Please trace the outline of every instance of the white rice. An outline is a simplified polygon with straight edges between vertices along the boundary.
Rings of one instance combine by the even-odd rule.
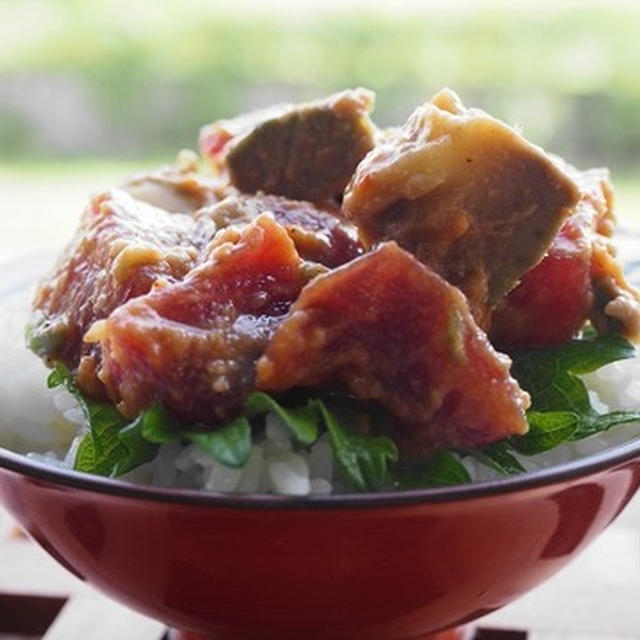
[[[211,492],[270,493],[295,496],[322,495],[352,491],[334,462],[328,434],[324,434],[310,447],[302,447],[294,440],[290,431],[275,414],[267,414],[263,433],[255,437],[248,462],[240,469],[231,468],[216,462],[197,446],[172,443],[162,445],[156,458],[122,477],[127,482],[198,489]],[[3,356],[0,372],[1,380],[0,445],[59,467],[72,468],[77,447],[86,429],[83,413],[74,399],[65,389],[45,390],[46,368],[23,345],[23,328],[27,318],[29,292],[5,298],[0,314],[0,343]],[[640,407],[640,356],[611,364],[583,378],[588,387],[594,408],[599,412]],[[531,471],[556,465],[601,451],[619,444],[640,438],[640,425],[636,423],[616,427],[605,433],[579,441],[567,443],[545,453],[534,456],[516,456],[526,470]],[[475,482],[499,477],[495,471],[466,456],[462,461]]]
[[[175,443],[161,445],[157,458],[122,477],[126,480],[138,483],[148,483],[160,486],[175,486],[214,491],[249,493],[272,493],[302,496],[318,493],[325,494],[332,492],[331,472],[323,476],[315,473],[310,463],[311,456],[315,457],[323,469],[331,469],[331,450],[326,448],[326,433],[307,451],[295,451],[291,438],[275,440],[268,433],[254,440],[249,460],[242,468],[230,468],[213,460],[196,445],[183,446]],[[274,421],[279,419],[271,413],[267,420]],[[287,428],[281,424],[283,432]]]

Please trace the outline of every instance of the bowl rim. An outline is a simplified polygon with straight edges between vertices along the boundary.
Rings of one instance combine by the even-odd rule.
[[[458,502],[494,496],[501,496],[561,484],[618,468],[635,459],[640,462],[640,437],[575,460],[515,476],[510,476],[493,480],[455,485],[404,490],[324,495],[294,496],[263,494],[208,492],[200,490],[138,484],[57,467],[0,447],[0,469],[20,474],[33,481],[42,481],[68,489],[75,489],[123,498],[215,508],[325,510],[396,507]]]

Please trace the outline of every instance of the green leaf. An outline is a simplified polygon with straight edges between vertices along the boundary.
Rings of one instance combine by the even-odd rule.
[[[274,412],[292,432],[297,440],[302,443],[308,445],[314,443],[318,436],[318,417],[317,413],[311,404],[297,408],[283,408],[279,403],[266,393],[260,392],[253,392],[249,397],[246,404],[248,416],[252,417],[270,412]]]
[[[523,454],[532,455],[549,450],[570,439],[578,427],[581,418],[576,412],[568,411],[550,411],[546,412],[528,411],[527,416],[529,424],[529,431],[524,435],[512,438],[510,442],[514,449]]]
[[[394,442],[386,436],[373,436],[359,433],[341,425],[323,401],[315,400],[311,404],[318,409],[329,432],[335,458],[346,477],[352,485],[361,490],[372,490],[383,484],[388,478],[387,461],[398,461],[398,451]]]
[[[510,451],[510,446],[507,441],[501,440],[481,449],[476,450],[472,449],[464,449],[462,453],[473,457],[481,463],[493,469],[502,475],[508,476],[513,475],[518,475],[525,472],[525,469]]]
[[[532,411],[576,411],[581,412],[592,411],[585,384],[576,376],[591,372],[609,363],[635,356],[634,347],[620,336],[606,335],[587,340],[578,339],[553,347],[516,350],[510,354],[513,361],[512,374],[524,389],[530,393],[532,401]]]
[[[508,439],[511,446],[521,453],[532,455],[546,451],[568,440],[577,440],[606,430],[616,425],[638,421],[639,411],[617,411],[601,416],[592,408],[586,386],[578,376],[591,372],[609,363],[636,356],[634,347],[621,337],[612,335],[598,336],[589,335],[588,339],[576,339],[554,347],[517,350],[511,354],[513,361],[512,373],[524,389],[530,393],[532,402],[531,409],[527,415],[530,427],[528,434]]]
[[[89,473],[99,473],[93,470],[97,468],[96,460],[96,456],[91,435],[88,431],[80,442],[74,460],[74,470]],[[109,476],[110,472],[99,474]]]
[[[47,387],[51,389],[63,385],[75,396],[78,391],[70,371],[62,362],[56,362],[53,369],[49,374],[47,378]]]
[[[636,355],[635,348],[630,342],[617,335],[600,335],[588,339],[572,340],[567,343],[552,348],[556,357],[563,363],[567,370],[579,375],[593,372],[601,367],[616,361],[632,358]]]
[[[631,410],[629,411],[616,411],[609,413],[600,415],[595,413],[583,417],[580,421],[578,427],[571,437],[572,440],[578,440],[599,433],[606,431],[615,426],[637,422],[640,422],[640,410]]]
[[[205,432],[189,432],[184,434],[186,438],[201,448],[215,460],[224,465],[235,468],[242,467],[247,461],[251,452],[251,428],[248,420],[245,416],[240,416],[226,426],[215,431]]]
[[[104,425],[87,432],[80,443],[74,462],[74,470],[89,473],[106,476],[115,475],[115,471],[119,461],[126,455],[126,451],[118,437],[118,430],[110,425]]]
[[[52,388],[63,385],[75,398],[79,404],[90,426],[96,425],[100,426],[104,426],[110,423],[121,427],[127,424],[127,420],[117,410],[113,405],[86,397],[78,388],[69,369],[62,362],[57,362],[54,369],[50,374],[47,380],[48,387]]]
[[[155,404],[141,413],[133,422],[122,429],[119,433],[120,442],[127,448],[127,455],[120,459],[115,466],[114,475],[120,475],[154,459],[158,452],[159,444],[183,440],[184,436],[178,424],[162,405]]]
[[[143,427],[146,412],[142,412],[138,418],[121,430],[118,435],[119,440],[126,450],[126,454],[116,461],[111,475],[118,476],[124,474],[141,465],[154,459],[158,452],[158,445],[145,438],[143,434]]]
[[[150,442],[159,444],[178,441],[184,439],[184,433],[179,424],[168,412],[161,404],[154,404],[140,415],[138,419],[140,421],[141,435]]]
[[[90,429],[81,442],[74,461],[74,470],[106,476],[113,476],[120,461],[128,455],[128,450],[119,438],[119,432],[127,424],[127,420],[112,405],[85,397],[78,388],[69,369],[63,364],[58,362],[48,378],[47,383],[50,388],[62,385],[76,398],[84,414]]]
[[[584,340],[591,340],[595,338],[599,335],[596,329],[588,322],[582,329],[579,335],[580,338]]]
[[[462,484],[470,482],[471,478],[467,470],[453,452],[442,450],[415,463],[395,466],[392,473],[394,478],[395,484],[398,488],[407,489],[411,488],[444,486]]]
[[[579,440],[608,430],[616,425],[640,422],[640,411],[617,411],[600,415],[592,411],[581,413],[569,411],[543,412],[530,411],[527,415],[529,421],[530,429],[528,433],[522,436],[510,438],[510,445],[520,453],[527,455],[535,455],[551,449],[565,442]]]

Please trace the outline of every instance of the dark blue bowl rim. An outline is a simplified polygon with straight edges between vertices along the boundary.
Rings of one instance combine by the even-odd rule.
[[[617,445],[592,455],[555,466],[519,475],[488,481],[441,487],[434,487],[401,491],[383,491],[372,493],[357,493],[295,497],[276,495],[208,492],[191,489],[169,488],[135,484],[112,478],[101,477],[60,468],[24,456],[0,447],[0,468],[16,473],[36,481],[41,481],[63,487],[131,499],[219,508],[286,509],[300,509],[305,510],[366,508],[370,509],[451,502],[456,502],[509,494],[581,480],[592,475],[613,470],[635,460],[640,464],[640,437],[626,443]]]

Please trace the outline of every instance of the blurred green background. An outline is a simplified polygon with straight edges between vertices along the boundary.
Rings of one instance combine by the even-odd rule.
[[[184,0],[152,3],[133,0],[0,0],[0,186],[17,208],[26,207],[21,195],[50,201],[55,212],[69,206],[75,219],[89,185],[103,186],[129,170],[170,161],[179,147],[195,147],[199,127],[211,120],[277,102],[316,97],[347,86],[364,85],[377,91],[376,121],[383,126],[402,122],[413,108],[445,84],[457,90],[466,101],[523,128],[527,137],[582,167],[604,164],[612,169],[624,213],[640,225],[640,6],[639,2],[516,2],[439,1],[353,2],[297,0],[274,2]],[[32,206],[24,214],[40,221]]]

